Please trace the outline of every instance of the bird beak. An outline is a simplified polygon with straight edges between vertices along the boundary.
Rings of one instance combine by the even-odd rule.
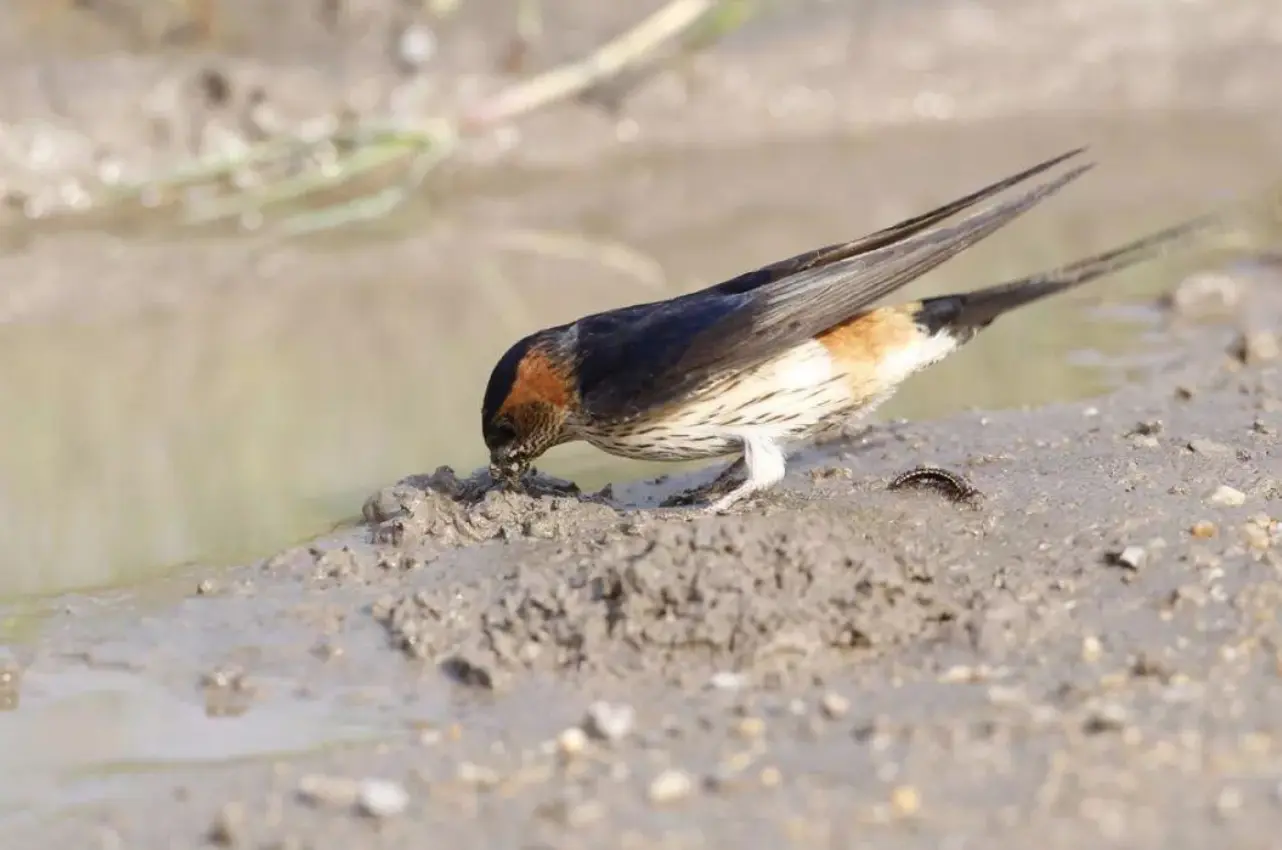
[[[510,489],[516,489],[521,478],[528,469],[528,465],[512,461],[501,462],[493,459],[488,469],[492,480]]]

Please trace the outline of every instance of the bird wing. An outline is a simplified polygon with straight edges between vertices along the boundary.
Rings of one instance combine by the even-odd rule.
[[[577,351],[592,353],[578,362],[580,404],[594,419],[628,419],[678,400],[722,376],[755,365],[834,326],[988,236],[1093,167],[1087,164],[950,226],[928,229],[944,217],[943,209],[960,210],[976,202],[964,199],[844,245],[810,252],[687,296],[587,317],[577,322]],[[1028,171],[1034,173],[1071,156],[1072,152]],[[755,274],[763,278],[752,286],[737,283]],[[787,274],[781,271],[790,262],[801,269]],[[991,186],[975,195],[995,192]]]
[[[690,295],[694,296],[714,292],[728,294],[746,292],[801,272],[821,267],[895,243],[931,227],[996,195],[1083,153],[1087,148],[1080,147],[1039,163],[1018,173],[1011,175],[942,206],[856,239],[811,250],[742,274]]]

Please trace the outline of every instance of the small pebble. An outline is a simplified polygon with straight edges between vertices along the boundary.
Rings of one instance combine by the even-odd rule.
[[[1262,551],[1269,549],[1272,544],[1271,536],[1267,528],[1261,524],[1253,521],[1243,525],[1242,532],[1248,546],[1252,549]]]
[[[556,823],[569,828],[580,828],[602,819],[605,815],[605,807],[597,800],[588,800],[557,799],[539,808],[540,814]]]
[[[718,765],[717,769],[707,780],[706,785],[710,788],[716,790],[725,790],[735,787],[742,787],[746,780],[746,771],[751,767],[756,756],[751,752],[738,752],[731,755]]]
[[[1241,792],[1232,787],[1225,787],[1217,796],[1215,803],[1215,809],[1218,816],[1222,818],[1227,818],[1237,813],[1242,808],[1243,800]]]
[[[496,770],[471,762],[460,762],[456,767],[456,776],[462,784],[485,788],[491,788],[499,784],[501,777]]]
[[[1091,662],[1097,661],[1102,656],[1102,645],[1100,641],[1097,637],[1088,635],[1082,639],[1082,649],[1081,654],[1084,661]]]
[[[987,689],[986,696],[991,704],[999,706],[1018,706],[1028,704],[1029,700],[1027,695],[1023,688],[1016,686],[993,685]]]
[[[1227,453],[1229,451],[1229,447],[1223,444],[1204,438],[1194,438],[1188,442],[1187,447],[1194,453],[1206,455],[1215,455]]]
[[[1234,278],[1226,274],[1215,272],[1204,272],[1191,275],[1180,283],[1165,299],[1167,306],[1179,314],[1186,315],[1224,314],[1231,312],[1239,306],[1242,300],[1242,285]]]
[[[22,669],[16,664],[6,659],[0,659],[0,688],[15,688],[19,685],[22,674]]]
[[[739,719],[734,728],[735,733],[741,738],[750,739],[759,738],[764,735],[766,727],[764,720],[761,717],[750,716]]]
[[[1090,713],[1084,725],[1086,731],[1092,733],[1098,733],[1121,730],[1126,726],[1128,716],[1124,707],[1110,702],[1096,707]]]
[[[896,786],[891,795],[891,804],[895,814],[900,817],[908,817],[916,814],[920,809],[920,795],[916,788],[910,785]]]
[[[830,719],[838,719],[845,716],[849,712],[850,706],[850,701],[845,697],[837,693],[829,692],[822,697],[820,704],[820,708],[824,715]]]
[[[1277,360],[1282,354],[1282,348],[1276,335],[1267,331],[1245,332],[1236,340],[1231,349],[1232,355],[1244,364],[1253,365]]]
[[[1140,570],[1143,566],[1147,557],[1147,553],[1143,546],[1130,545],[1113,554],[1111,559],[1115,565],[1134,571]]]
[[[1218,530],[1215,524],[1208,521],[1203,520],[1194,523],[1190,529],[1190,533],[1195,537],[1204,539],[1216,536]]]
[[[377,779],[367,779],[360,783],[357,804],[359,811],[366,816],[382,819],[399,815],[407,808],[409,800],[408,793],[402,785],[393,781]]]
[[[720,671],[713,674],[709,680],[709,686],[714,689],[719,690],[737,690],[742,688],[746,682],[746,678],[743,674],[729,671]]]
[[[339,808],[355,805],[361,790],[360,783],[352,779],[315,774],[310,774],[301,778],[297,787],[298,796],[304,803]]]
[[[562,754],[568,756],[575,756],[584,752],[588,745],[588,736],[580,727],[570,727],[560,733],[557,739],[557,747]]]
[[[1164,425],[1160,419],[1139,421],[1128,434],[1132,436],[1154,436],[1162,432]]]
[[[583,727],[588,734],[606,741],[617,741],[627,736],[633,729],[635,722],[635,711],[632,706],[625,704],[613,704],[598,700],[588,707]]]
[[[983,678],[983,673],[979,668],[959,664],[950,667],[938,676],[941,683],[973,683],[979,681]]]
[[[708,790],[720,793],[741,790],[747,786],[748,779],[740,766],[733,764],[722,764],[705,779],[705,786]]]
[[[1246,497],[1244,493],[1232,487],[1225,485],[1220,485],[1207,496],[1207,501],[1212,504],[1221,506],[1232,507],[1238,507],[1243,505],[1246,501]]]
[[[418,71],[432,59],[436,52],[437,44],[435,35],[430,28],[417,24],[410,24],[400,32],[394,43],[393,54],[401,71],[411,73]]]
[[[208,834],[208,839],[212,844],[225,847],[233,847],[241,843],[244,836],[246,819],[244,807],[237,803],[229,803],[222,806],[216,816]]]
[[[675,802],[686,798],[692,794],[695,786],[693,778],[688,774],[678,770],[665,770],[653,779],[649,786],[648,795],[651,802],[659,805]]]

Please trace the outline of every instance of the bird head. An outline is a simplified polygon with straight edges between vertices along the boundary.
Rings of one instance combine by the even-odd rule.
[[[490,454],[490,471],[493,479],[514,486],[539,456],[565,439],[565,426],[575,395],[569,371],[551,347],[536,335],[522,340],[509,349],[492,370],[482,406],[482,435]]]

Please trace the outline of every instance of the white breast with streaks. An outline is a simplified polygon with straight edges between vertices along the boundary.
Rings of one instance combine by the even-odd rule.
[[[606,452],[638,459],[665,460],[697,459],[740,452],[744,433],[754,433],[773,440],[786,441],[802,438],[831,417],[852,406],[852,396],[843,376],[822,344],[810,340],[738,376],[723,382],[677,406],[610,432],[584,432],[583,437]]]

